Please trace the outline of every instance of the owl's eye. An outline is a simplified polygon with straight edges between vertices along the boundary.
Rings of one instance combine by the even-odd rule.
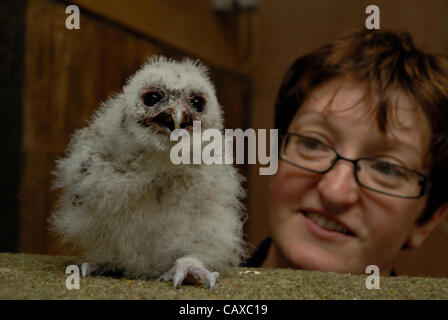
[[[206,100],[203,96],[199,95],[194,95],[190,98],[190,102],[194,109],[199,112],[202,112],[204,108],[206,101]]]
[[[142,96],[142,98],[144,105],[149,106],[153,106],[159,102],[163,99],[163,93],[159,91],[154,90],[146,92]]]

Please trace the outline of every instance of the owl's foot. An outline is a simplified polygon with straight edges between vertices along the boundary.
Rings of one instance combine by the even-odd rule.
[[[168,281],[173,281],[173,289],[179,289],[185,279],[190,282],[197,283],[200,281],[213,291],[217,280],[219,277],[219,272],[212,272],[208,271],[198,259],[191,257],[184,257],[176,260],[174,267],[169,270],[159,277],[159,280]]]
[[[100,270],[101,270],[101,265],[99,264],[85,262],[81,264],[81,274],[83,278],[84,278],[91,275]]]

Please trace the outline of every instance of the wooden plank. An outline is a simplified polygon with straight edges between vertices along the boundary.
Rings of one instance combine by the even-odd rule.
[[[2,106],[0,110],[0,148],[2,152],[0,159],[0,179],[2,183],[1,194],[2,212],[0,216],[0,251],[17,251],[18,247],[19,221],[19,201],[18,197],[20,177],[21,160],[22,106],[24,43],[25,15],[25,1],[0,1],[0,20],[2,25],[9,27],[1,29],[0,64],[0,95],[2,99]]]
[[[182,51],[201,58],[210,63],[237,73],[241,72],[241,62],[238,56],[238,50],[212,7],[212,1],[206,0],[187,1],[181,0],[147,0],[143,1],[131,0],[125,2],[118,0],[98,0],[94,1],[84,0],[73,0],[72,3],[101,16],[105,17],[152,38],[157,39]]]
[[[409,250],[411,249],[402,250],[398,256],[395,264],[398,275],[419,276],[448,277],[448,256],[446,253],[446,249],[448,241],[447,234],[443,231],[443,227],[441,226],[431,233],[420,248]]]

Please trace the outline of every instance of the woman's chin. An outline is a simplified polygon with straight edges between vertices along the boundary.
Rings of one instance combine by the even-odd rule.
[[[283,255],[285,261],[290,261],[290,267],[306,270],[311,270],[327,272],[346,273],[361,273],[360,268],[357,268],[353,263],[350,263],[350,259],[347,259],[347,256],[354,256],[356,255],[343,254],[337,255],[332,252],[328,252],[324,249],[302,241],[301,243],[287,249]]]

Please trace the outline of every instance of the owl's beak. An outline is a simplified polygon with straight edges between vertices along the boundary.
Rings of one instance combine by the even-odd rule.
[[[179,101],[175,101],[174,109],[171,115],[173,120],[175,130],[176,129],[187,129],[192,126],[192,116],[191,112],[188,107],[183,103]]]
[[[172,117],[174,124],[175,129],[179,129],[181,124],[183,121],[184,111],[183,109],[179,104],[172,113]]]
[[[174,130],[179,128],[188,130],[192,129],[193,123],[193,116],[191,111],[188,106],[179,100],[173,103],[173,105],[153,117],[144,119],[140,121],[141,125],[146,127],[151,126],[160,132],[169,135]]]

